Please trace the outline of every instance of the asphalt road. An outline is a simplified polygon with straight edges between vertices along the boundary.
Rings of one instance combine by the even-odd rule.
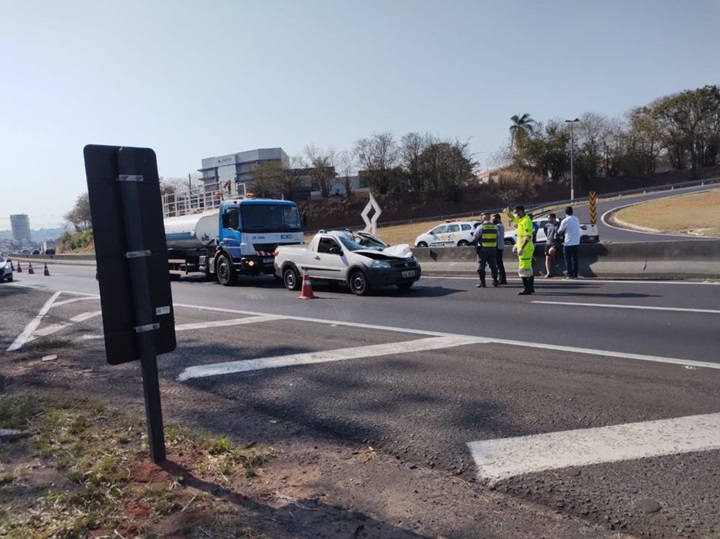
[[[708,238],[695,237],[686,235],[656,234],[636,231],[620,228],[607,224],[605,217],[608,213],[629,205],[670,197],[718,189],[718,185],[708,185],[647,194],[648,195],[634,195],[626,197],[620,197],[609,200],[601,200],[597,205],[598,228],[601,242],[624,243],[662,241],[685,239],[692,241],[701,241]],[[590,222],[590,210],[587,204],[575,206],[575,214],[581,222],[586,223]]]
[[[409,465],[445,471],[475,485],[477,490],[493,489],[632,534],[656,537],[717,537],[720,532],[720,441],[715,445],[720,398],[720,283],[537,280],[537,294],[529,298],[515,295],[520,285],[476,290],[473,278],[423,278],[411,292],[388,289],[360,299],[346,290],[316,287],[317,300],[303,301],[271,279],[249,280],[231,289],[203,281],[173,283],[179,350],[161,358],[161,376],[265,413],[304,432],[317,432],[393,455]],[[15,284],[0,285],[0,300],[11,323],[0,326],[0,347],[10,347],[56,291],[61,293],[34,330],[37,338],[63,337],[96,352],[103,348],[94,267],[55,266],[51,277],[19,275]],[[558,462],[548,467],[531,468],[543,436],[559,436],[548,441]],[[502,462],[491,462],[499,444],[516,444],[502,450]],[[523,454],[511,470],[512,451]],[[598,459],[585,463],[582,458],[596,454]],[[611,459],[618,448],[629,451]]]

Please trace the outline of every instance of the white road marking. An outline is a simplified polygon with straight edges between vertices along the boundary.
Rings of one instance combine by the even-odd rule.
[[[92,311],[94,312],[90,312],[82,313],[70,319],[72,322],[79,323],[102,314],[102,311]]]
[[[677,280],[669,281],[654,280],[650,279],[632,280],[599,279],[593,278],[582,278],[578,280],[574,280],[567,282],[575,285],[584,283],[623,284],[633,284],[666,285],[707,285],[720,286],[720,281],[681,281]],[[422,279],[433,279],[462,280],[477,281],[477,277],[463,276],[429,276],[423,275]],[[557,282],[566,283],[559,275],[556,279],[544,280],[539,283],[540,287],[544,282]],[[508,281],[519,282],[519,278],[516,278],[508,276]]]
[[[60,306],[77,302],[81,301],[85,301],[89,300],[98,299],[98,297],[88,296],[85,297],[77,298],[62,301],[54,304],[53,308]]]
[[[37,316],[26,326],[24,330],[7,349],[7,351],[15,351],[20,349],[27,342],[33,339],[32,335],[39,326],[42,320],[52,306],[55,300],[59,297],[62,292],[58,291],[51,296],[43,306]]]
[[[47,336],[57,332],[73,325],[69,323],[57,323],[59,324],[54,324],[41,329],[36,330],[33,334],[33,338],[41,336]]]
[[[515,476],[555,469],[694,452],[720,449],[720,413],[676,418],[611,426],[532,435],[511,438],[471,442],[467,444],[478,469],[478,478],[494,483]]]
[[[646,310],[660,311],[683,312],[710,314],[720,314],[720,310],[704,309],[680,308],[669,307],[647,306],[632,305],[610,304],[591,303],[569,302],[541,301],[531,301],[531,303],[552,305],[590,307],[611,308],[623,309]]]
[[[645,355],[619,352],[607,350],[573,347],[566,346],[505,339],[498,339],[491,337],[475,337],[479,342],[503,344],[522,347],[556,351],[564,351],[579,354],[601,356],[613,358],[637,360],[644,361],[716,369],[720,369],[720,363],[716,363],[659,356]],[[296,316],[284,316],[283,319],[322,324],[369,329],[418,335],[466,339],[468,335],[463,335],[406,328],[384,326]],[[178,304],[174,306],[201,310],[259,316],[267,314],[255,312],[184,304]]]
[[[177,325],[175,328],[176,331],[184,331],[197,329],[201,329],[233,326],[279,320],[283,319],[285,317],[272,315],[263,315],[259,316],[254,316],[246,318],[220,321],[214,321]]]
[[[452,336],[454,337],[438,337],[383,344],[288,355],[203,365],[186,368],[178,377],[179,382],[191,379],[264,369],[313,364],[363,358],[409,353],[447,348],[487,342],[485,339],[470,337]]]

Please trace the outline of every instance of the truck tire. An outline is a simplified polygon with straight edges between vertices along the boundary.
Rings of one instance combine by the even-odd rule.
[[[225,255],[220,255],[218,258],[216,267],[217,279],[220,284],[224,286],[230,286],[235,284],[237,280],[237,276],[234,268],[229,258]]]
[[[286,267],[283,271],[283,280],[284,284],[287,289],[292,291],[296,291],[300,289],[301,285],[300,277],[297,271],[294,267]]]
[[[364,296],[368,294],[371,288],[366,276],[362,271],[356,270],[350,275],[349,282],[350,287],[353,294],[360,296]]]

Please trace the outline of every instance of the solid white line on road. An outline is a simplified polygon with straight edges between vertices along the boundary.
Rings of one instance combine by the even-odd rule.
[[[33,337],[42,337],[50,335],[73,325],[69,323],[57,323],[59,324],[54,324],[41,329],[36,330],[33,334]]]
[[[197,329],[201,329],[232,326],[257,323],[269,321],[274,321],[283,319],[285,317],[273,315],[263,315],[259,316],[254,316],[246,318],[220,321],[213,321],[197,323],[193,323],[178,325],[175,328],[176,331],[184,331]]]
[[[720,314],[720,310],[704,309],[680,308],[668,307],[646,306],[613,304],[588,303],[572,302],[538,301],[531,301],[531,303],[551,305],[589,307],[612,308],[623,309],[646,310],[660,311],[683,312],[710,314]]]
[[[102,314],[102,311],[92,311],[94,312],[90,312],[82,313],[70,319],[72,322],[79,323]]]
[[[321,363],[363,358],[427,351],[487,342],[486,340],[472,337],[452,336],[454,337],[438,337],[383,344],[288,355],[245,360],[189,367],[184,370],[178,377],[179,381],[198,378],[265,369]]]
[[[716,413],[604,427],[540,434],[511,438],[471,442],[467,444],[478,469],[478,478],[494,483],[515,476],[555,469],[685,453],[720,449],[720,413]]]
[[[99,297],[95,296],[85,296],[85,297],[70,299],[55,303],[52,307],[54,308],[56,307],[81,301],[86,301],[95,299],[99,299]]]
[[[567,281],[568,285],[577,285],[582,283],[593,284],[597,283],[610,284],[638,284],[663,285],[707,285],[720,286],[720,281],[664,281],[647,279],[637,280],[616,280],[610,279],[582,278],[578,280]],[[423,280],[430,279],[465,280],[476,282],[478,278],[467,276],[439,276],[423,275]],[[543,280],[539,286],[546,282],[566,283],[559,275],[557,278],[550,280]],[[508,277],[508,281],[520,282],[520,278]]]
[[[57,298],[63,292],[59,291],[53,294],[47,301],[41,309],[37,316],[26,326],[24,330],[7,349],[7,351],[15,351],[20,349],[27,342],[31,340],[34,332],[39,326],[43,318],[47,313]]]

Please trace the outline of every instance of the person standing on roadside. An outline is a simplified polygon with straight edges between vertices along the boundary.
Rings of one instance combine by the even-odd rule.
[[[516,241],[512,251],[518,255],[518,271],[523,283],[523,290],[517,295],[528,295],[534,293],[533,257],[534,247],[532,240],[533,232],[533,223],[529,216],[526,214],[522,205],[514,206],[513,213],[507,208],[506,213],[511,222],[517,226]]]
[[[474,236],[476,243],[476,250],[478,265],[477,273],[478,272],[480,281],[477,286],[479,288],[486,288],[486,266],[489,264],[492,276],[492,282],[494,287],[498,287],[498,274],[496,262],[496,255],[498,239],[498,231],[497,226],[490,221],[488,214],[481,214],[481,224],[476,227],[474,232]]]
[[[498,283],[502,285],[507,285],[506,270],[505,272],[503,257],[505,244],[504,243],[504,227],[502,223],[501,216],[495,213],[492,217],[492,223],[497,227],[498,233],[498,237],[496,255],[496,263],[498,270]]]
[[[559,234],[564,234],[563,251],[566,269],[566,275],[565,279],[578,279],[578,246],[580,242],[580,226],[577,217],[573,215],[573,208],[569,205],[565,210],[566,217],[563,219],[557,232]]]
[[[552,268],[554,264],[558,247],[558,241],[559,236],[557,232],[558,222],[555,212],[548,215],[548,221],[544,228],[546,236],[545,253],[545,263],[546,273],[543,278],[550,278],[552,275]]]

